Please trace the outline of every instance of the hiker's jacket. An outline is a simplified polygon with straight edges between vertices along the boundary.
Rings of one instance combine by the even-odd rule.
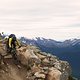
[[[9,38],[8,40],[8,44],[10,48],[12,48],[14,44],[16,47],[16,43],[19,47],[20,45],[20,44],[18,40],[16,39],[17,40],[13,40],[13,38]]]

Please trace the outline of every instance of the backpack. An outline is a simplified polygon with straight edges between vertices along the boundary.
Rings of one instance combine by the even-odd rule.
[[[10,39],[11,37],[13,41],[16,41],[16,36],[13,34],[12,33],[9,37]]]

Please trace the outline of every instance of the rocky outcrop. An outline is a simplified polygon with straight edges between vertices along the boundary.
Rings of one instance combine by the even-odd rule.
[[[42,52],[37,48],[37,47],[28,45],[26,46],[22,46],[21,48],[17,49],[17,56],[18,60],[22,63],[18,64],[20,65],[19,71],[17,67],[14,63],[13,64],[12,57],[4,57],[5,62],[2,66],[2,64],[0,64],[1,66],[0,73],[0,79],[3,80],[69,80],[69,76],[71,76],[71,68],[68,62],[66,61],[59,60],[59,58],[55,56],[48,53]],[[1,53],[0,52],[1,56],[4,52],[6,54],[5,50],[1,45],[0,47]],[[5,67],[6,65],[6,69],[4,68],[3,70],[2,68],[3,65]],[[5,78],[1,75],[3,74],[6,78]],[[2,69],[3,71],[1,72]],[[6,73],[7,71],[7,75]]]
[[[63,80],[63,79],[61,79],[62,73],[58,70],[56,68],[53,68],[53,67],[49,69],[47,76],[46,76],[47,77],[46,80]],[[64,80],[66,80],[65,78]],[[68,79],[67,80],[68,80]]]
[[[34,77],[34,80],[35,80],[35,78],[39,79],[43,79],[46,80],[44,79],[49,80],[68,80],[68,79],[71,74],[71,68],[68,62],[67,61],[63,61],[59,60],[60,59],[55,56],[48,53],[42,52],[39,50],[34,46],[28,46],[24,48],[25,47],[23,47],[19,49],[18,50],[18,55],[21,55],[19,56],[18,56],[22,64],[26,65],[30,67],[30,71],[31,71]],[[36,67],[36,71],[35,69]]]

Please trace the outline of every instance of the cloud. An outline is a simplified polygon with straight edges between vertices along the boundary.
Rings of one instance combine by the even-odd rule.
[[[15,32],[17,34],[23,33],[26,37],[27,32],[28,33],[28,37],[40,36],[52,38],[59,39],[63,39],[68,38],[75,37],[79,36],[80,32],[79,33],[80,29],[79,27],[80,19],[80,1],[78,0],[3,0],[1,1],[0,2],[0,27],[2,32],[2,30],[6,32],[8,31],[13,32]],[[77,26],[78,28],[75,27]]]

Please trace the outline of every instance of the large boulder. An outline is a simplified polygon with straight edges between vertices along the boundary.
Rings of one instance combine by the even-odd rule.
[[[41,62],[40,61],[40,60],[35,54],[33,50],[29,49],[28,49],[25,47],[21,47],[21,48],[17,50],[18,57],[21,62],[23,65],[34,64],[34,62],[37,63]]]
[[[33,75],[37,78],[35,79],[45,79],[45,74],[41,72],[37,72]]]
[[[53,68],[50,68],[48,73],[46,77],[46,80],[61,80],[61,77],[62,73],[58,70],[57,69],[52,67]]]

